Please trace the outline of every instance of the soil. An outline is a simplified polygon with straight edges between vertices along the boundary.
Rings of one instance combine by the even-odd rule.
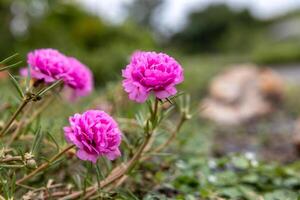
[[[288,163],[296,160],[300,158],[300,148],[295,146],[293,139],[295,132],[295,119],[289,116],[285,113],[281,111],[276,113],[269,117],[248,123],[238,127],[216,127],[213,145],[213,152],[214,156],[222,156],[230,153],[241,152],[254,152],[259,160],[270,161],[278,161],[282,163]],[[291,65],[284,65],[271,67],[283,78],[284,82],[300,85],[300,64],[295,64]]]
[[[255,154],[259,160],[268,161],[277,161],[283,163],[288,163],[299,159],[299,152],[293,142],[293,137],[295,132],[294,128],[295,120],[283,113],[278,112],[266,118],[251,122],[242,126],[236,127],[217,127],[215,131],[215,135],[213,145],[213,155],[218,157],[226,155],[230,153],[242,153],[251,152]]]

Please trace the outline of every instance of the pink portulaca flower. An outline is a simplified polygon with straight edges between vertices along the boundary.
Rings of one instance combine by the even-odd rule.
[[[86,96],[92,91],[93,87],[93,77],[91,71],[84,65],[74,58],[68,57],[58,51],[54,49],[38,49],[28,54],[27,62],[30,68],[31,77],[40,80],[42,80],[46,83],[52,83],[59,80],[63,81],[65,85],[72,89],[72,99],[75,99],[79,96]],[[20,72],[22,76],[27,76],[28,72],[27,68],[23,68]]]
[[[70,57],[68,58],[71,70],[68,72],[69,78],[67,81],[67,85],[71,88],[73,89],[73,93],[71,97],[71,99],[75,99],[79,96],[86,96],[92,92],[94,83],[93,82],[93,77],[92,73],[88,67],[87,67],[75,58]]]
[[[154,94],[158,99],[162,99],[167,98],[177,93],[175,86],[183,81],[183,70],[180,64],[173,58],[163,53],[149,52],[136,52],[131,56],[131,61],[122,72],[122,76],[126,79],[123,82],[123,86],[126,92],[129,93],[129,98],[137,102],[142,103],[146,101],[150,93],[154,93]]]
[[[27,62],[30,67],[30,72],[32,77],[37,79],[42,80],[47,83],[52,83],[56,81],[61,79],[65,81],[68,79],[68,72],[70,69],[69,62],[66,56],[54,49],[39,49],[29,53],[27,56]],[[27,73],[27,68],[23,68],[21,71],[21,75],[27,76],[28,72]]]
[[[91,161],[95,163],[100,156],[105,156],[112,161],[121,155],[119,148],[121,141],[121,133],[116,122],[115,123],[114,119],[104,112],[97,110],[89,110],[81,114],[76,114],[69,118],[70,126],[64,127],[65,136],[67,141],[70,143],[72,143],[78,147],[77,155],[79,159]]]

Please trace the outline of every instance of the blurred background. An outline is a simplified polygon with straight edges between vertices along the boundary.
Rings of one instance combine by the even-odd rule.
[[[300,0],[294,0],[108,0],[0,0],[0,58],[5,58],[18,51],[25,61],[27,52],[37,48],[56,48],[65,54],[76,57],[92,69],[94,73],[98,95],[106,96],[84,102],[84,106],[99,105],[110,107],[111,100],[105,97],[115,95],[115,91],[120,92],[121,69],[128,63],[131,53],[136,50],[149,50],[165,52],[174,57],[181,63],[185,71],[185,81],[179,88],[191,95],[194,119],[186,125],[176,144],[176,171],[168,171],[175,174],[171,182],[181,192],[199,191],[200,184],[194,179],[199,175],[197,170],[210,163],[196,158],[204,157],[211,158],[226,156],[232,153],[244,153],[251,161],[254,157],[267,162],[291,163],[298,160],[300,145]],[[257,171],[247,174],[258,178],[251,183],[256,186],[255,191],[271,191],[267,184],[274,184],[274,189],[278,186],[274,176],[279,176],[285,180],[287,175],[281,174],[274,168],[260,184],[257,180],[262,177]],[[210,187],[215,183],[216,171],[207,173],[207,183]],[[157,182],[170,182],[167,175],[162,173],[154,175]],[[231,167],[226,175],[227,180],[239,179]],[[118,112],[134,118],[134,111],[125,108]],[[296,180],[292,179],[290,187],[292,191],[296,184],[299,189],[300,177]],[[267,168],[263,168],[261,172],[265,173]],[[221,186],[216,183],[219,192]],[[0,92],[0,97],[5,93]]]
[[[260,1],[256,0],[247,1],[241,0],[180,0],[176,1],[168,0],[113,0],[109,1],[87,0],[65,0],[61,1],[55,0],[0,0],[1,29],[0,56],[5,57],[17,52],[25,56],[27,52],[33,49],[49,47],[56,48],[67,54],[76,56],[93,69],[96,74],[96,83],[100,86],[119,77],[120,70],[126,64],[128,57],[135,49],[165,51],[175,56],[183,63],[186,68],[192,68],[197,71],[203,71],[202,67],[206,68],[208,74],[214,71],[215,63],[250,62],[283,66],[298,62],[300,58],[300,25],[300,2],[295,0]],[[197,81],[203,81],[197,74],[193,73]]]

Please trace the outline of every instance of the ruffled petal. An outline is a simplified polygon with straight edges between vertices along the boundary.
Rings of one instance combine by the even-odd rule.
[[[78,150],[76,154],[79,159],[94,162],[92,163],[96,163],[98,158],[97,157],[96,155],[89,154],[83,150]]]
[[[177,92],[176,88],[174,87],[169,87],[164,90],[159,91],[155,91],[155,96],[160,99],[164,99],[171,96],[175,95]]]
[[[110,152],[106,154],[106,157],[110,160],[114,160],[119,157],[121,156],[121,151],[120,153],[119,149],[115,149],[117,150]]]

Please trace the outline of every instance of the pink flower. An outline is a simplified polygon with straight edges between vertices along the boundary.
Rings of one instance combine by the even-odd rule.
[[[76,145],[80,149],[76,152],[79,159],[91,161],[95,163],[100,156],[105,156],[112,161],[121,155],[119,148],[121,141],[121,133],[116,122],[115,123],[114,119],[104,112],[97,110],[89,110],[81,114],[76,114],[69,118],[70,126],[64,128],[65,136],[67,141]]]
[[[47,83],[51,83],[61,79],[65,81],[68,77],[68,71],[70,70],[69,63],[69,62],[65,55],[64,55],[58,51],[53,49],[39,49],[29,53],[27,57],[27,62],[30,67],[31,71],[30,72],[32,77],[41,80],[45,81]],[[27,73],[27,68],[25,68],[21,70],[21,75],[26,76],[27,76],[28,72]]]
[[[122,70],[122,76],[126,79],[123,82],[123,86],[126,92],[129,93],[129,98],[137,102],[141,103],[146,101],[150,93],[154,93],[157,98],[162,99],[169,97],[177,93],[175,86],[183,81],[183,70],[180,64],[173,58],[163,53],[149,52],[136,52],[131,56],[131,61],[126,67],[126,69]]]
[[[52,83],[59,80],[63,80],[65,85],[72,89],[72,94],[71,99],[75,99],[80,96],[85,96],[92,92],[93,86],[93,77],[91,71],[84,65],[76,59],[71,57],[67,57],[58,51],[53,49],[39,49],[29,53],[27,61],[30,68],[31,77],[36,78],[34,79],[42,80],[46,83]],[[20,72],[22,76],[27,76],[28,72],[27,68],[23,68]]]
[[[79,96],[86,96],[92,92],[93,88],[93,77],[92,73],[89,68],[80,62],[75,58],[70,57],[68,58],[71,70],[68,72],[69,78],[67,81],[67,85],[71,88],[73,89],[73,94],[71,98],[71,99],[75,99]]]

